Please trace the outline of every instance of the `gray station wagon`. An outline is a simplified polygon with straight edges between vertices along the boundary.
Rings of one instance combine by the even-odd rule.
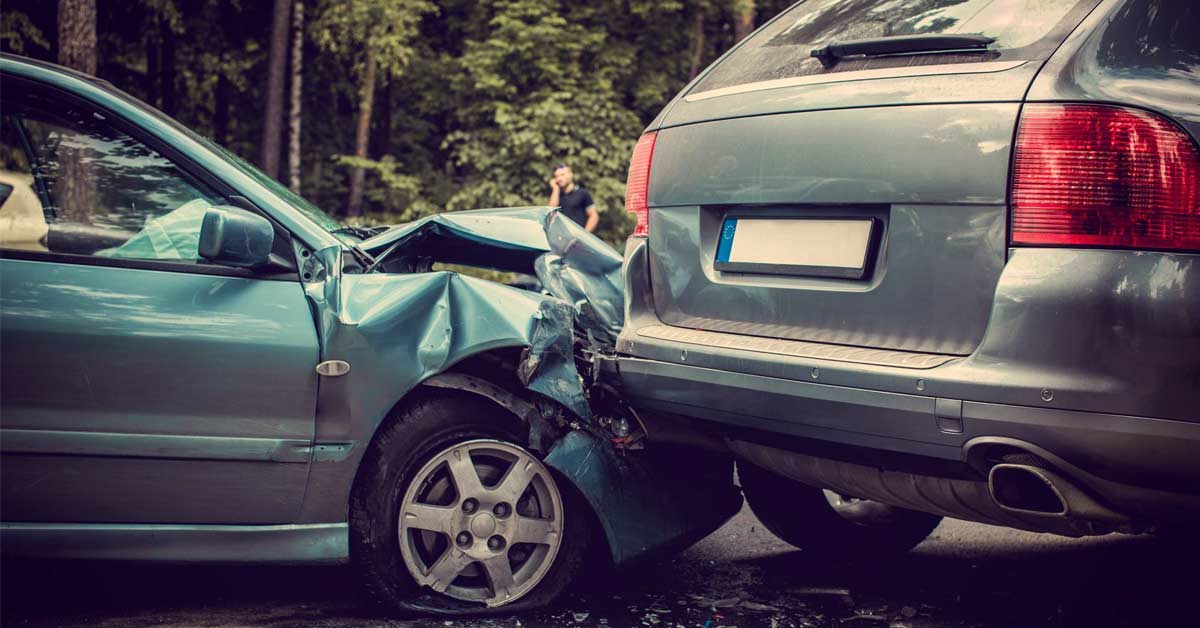
[[[603,363],[655,438],[700,443],[738,455],[740,481],[748,502],[769,529],[805,551],[841,555],[908,549],[923,540],[943,516],[1068,535],[1186,529],[1200,521],[1200,23],[1200,6],[1184,0],[807,0],[770,21],[686,87],[649,126],[632,155],[626,206],[639,220],[625,252],[626,319],[615,357]]]

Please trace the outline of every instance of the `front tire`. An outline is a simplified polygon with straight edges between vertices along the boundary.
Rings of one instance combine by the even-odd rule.
[[[938,525],[942,518],[936,515],[889,506],[882,503],[827,496],[825,491],[787,478],[740,460],[737,465],[740,482],[748,504],[765,527],[782,540],[816,557],[862,558],[906,552],[922,542]]]
[[[589,536],[585,505],[538,457],[525,449],[528,427],[499,407],[465,393],[418,394],[380,429],[363,461],[350,503],[351,559],[364,578],[366,591],[373,600],[400,612],[449,615],[485,614],[491,609],[520,610],[547,605],[570,584],[580,566]]]

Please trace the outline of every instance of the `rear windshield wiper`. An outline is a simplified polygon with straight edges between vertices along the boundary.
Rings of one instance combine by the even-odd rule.
[[[835,41],[811,51],[811,56],[820,59],[823,65],[827,67],[834,65],[841,58],[856,55],[874,56],[879,55],[931,52],[970,49],[984,49],[996,39],[982,35],[958,34],[921,34],[878,38],[859,39],[841,42]]]

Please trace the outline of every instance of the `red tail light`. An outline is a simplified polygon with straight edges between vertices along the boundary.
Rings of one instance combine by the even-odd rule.
[[[1033,104],[1023,107],[1015,149],[1012,188],[1012,244],[1093,246],[1183,250],[1200,250],[1200,153],[1189,135],[1171,121],[1151,112],[1114,106],[1075,104]]]
[[[650,132],[641,136],[634,149],[628,171],[625,202],[625,210],[635,214],[637,218],[637,224],[632,235],[637,236],[648,236],[648,185],[652,158],[657,132]]]

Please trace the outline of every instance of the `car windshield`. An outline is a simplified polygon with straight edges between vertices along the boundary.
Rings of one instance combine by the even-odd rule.
[[[809,0],[795,6],[755,35],[705,78],[694,91],[700,92],[760,81],[790,78],[826,72],[820,61],[810,56],[811,50],[833,42],[923,34],[980,34],[996,39],[989,47],[991,51],[1021,48],[1042,40],[1078,4],[1080,0]],[[975,53],[978,61],[986,60],[987,53]]]

